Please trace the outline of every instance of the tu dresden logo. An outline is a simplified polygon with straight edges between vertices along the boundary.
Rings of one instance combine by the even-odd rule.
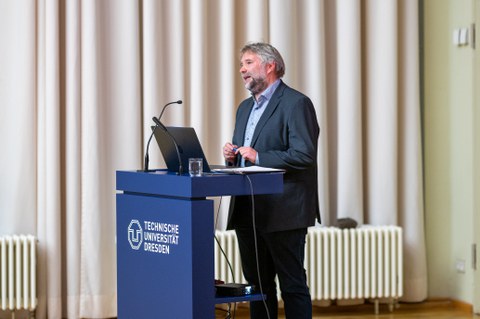
[[[131,220],[131,221],[128,227],[128,240],[130,244],[132,249],[137,250],[140,248],[143,241],[143,230],[139,221],[137,220]]]

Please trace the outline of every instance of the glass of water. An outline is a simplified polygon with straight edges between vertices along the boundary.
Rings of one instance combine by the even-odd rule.
[[[195,177],[202,176],[203,172],[203,159],[201,158],[189,158],[189,172],[190,176]]]

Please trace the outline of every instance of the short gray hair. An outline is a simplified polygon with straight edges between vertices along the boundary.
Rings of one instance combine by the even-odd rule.
[[[280,79],[285,73],[285,65],[282,57],[276,48],[269,44],[261,42],[255,43],[249,43],[244,46],[240,51],[241,55],[247,52],[251,52],[258,55],[261,59],[263,63],[275,63],[276,69],[275,67],[276,74]]]

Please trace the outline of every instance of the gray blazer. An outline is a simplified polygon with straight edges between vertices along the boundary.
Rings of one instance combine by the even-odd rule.
[[[315,110],[313,104],[309,98],[281,82],[272,97],[257,125],[250,145],[258,152],[260,166],[285,169],[284,182],[284,192],[280,194],[255,195],[255,219],[257,228],[261,231],[268,232],[305,228],[315,224],[315,217],[320,221],[317,176],[317,150],[319,131]],[[227,228],[232,229],[240,227],[252,227],[252,219],[251,200],[250,196],[233,196],[230,205]],[[241,103],[237,111],[235,128],[232,143],[241,146],[244,140],[245,130],[249,115],[253,105],[253,98],[248,98]],[[253,164],[247,161],[246,166]]]

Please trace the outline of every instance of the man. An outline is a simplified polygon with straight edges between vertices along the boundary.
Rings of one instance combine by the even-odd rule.
[[[263,301],[252,302],[250,306],[251,318],[277,318],[278,306],[276,294],[275,276],[278,275],[286,317],[290,319],[312,318],[311,298],[306,281],[306,274],[303,266],[305,242],[308,227],[314,225],[315,218],[319,218],[317,175],[317,149],[319,129],[313,104],[308,97],[284,84],[281,79],[285,71],[283,59],[274,47],[265,43],[253,43],[245,46],[241,51],[240,72],[246,88],[251,92],[252,96],[241,103],[237,111],[235,128],[232,141],[225,144],[223,150],[224,159],[231,165],[246,166],[255,165],[285,169],[284,182],[284,190],[283,194],[259,195],[254,196],[254,211],[250,196],[232,196],[227,228],[236,230],[241,256],[243,271],[248,282],[260,288],[259,277],[263,293],[267,295],[266,306]],[[258,264],[260,276],[257,271]]]

